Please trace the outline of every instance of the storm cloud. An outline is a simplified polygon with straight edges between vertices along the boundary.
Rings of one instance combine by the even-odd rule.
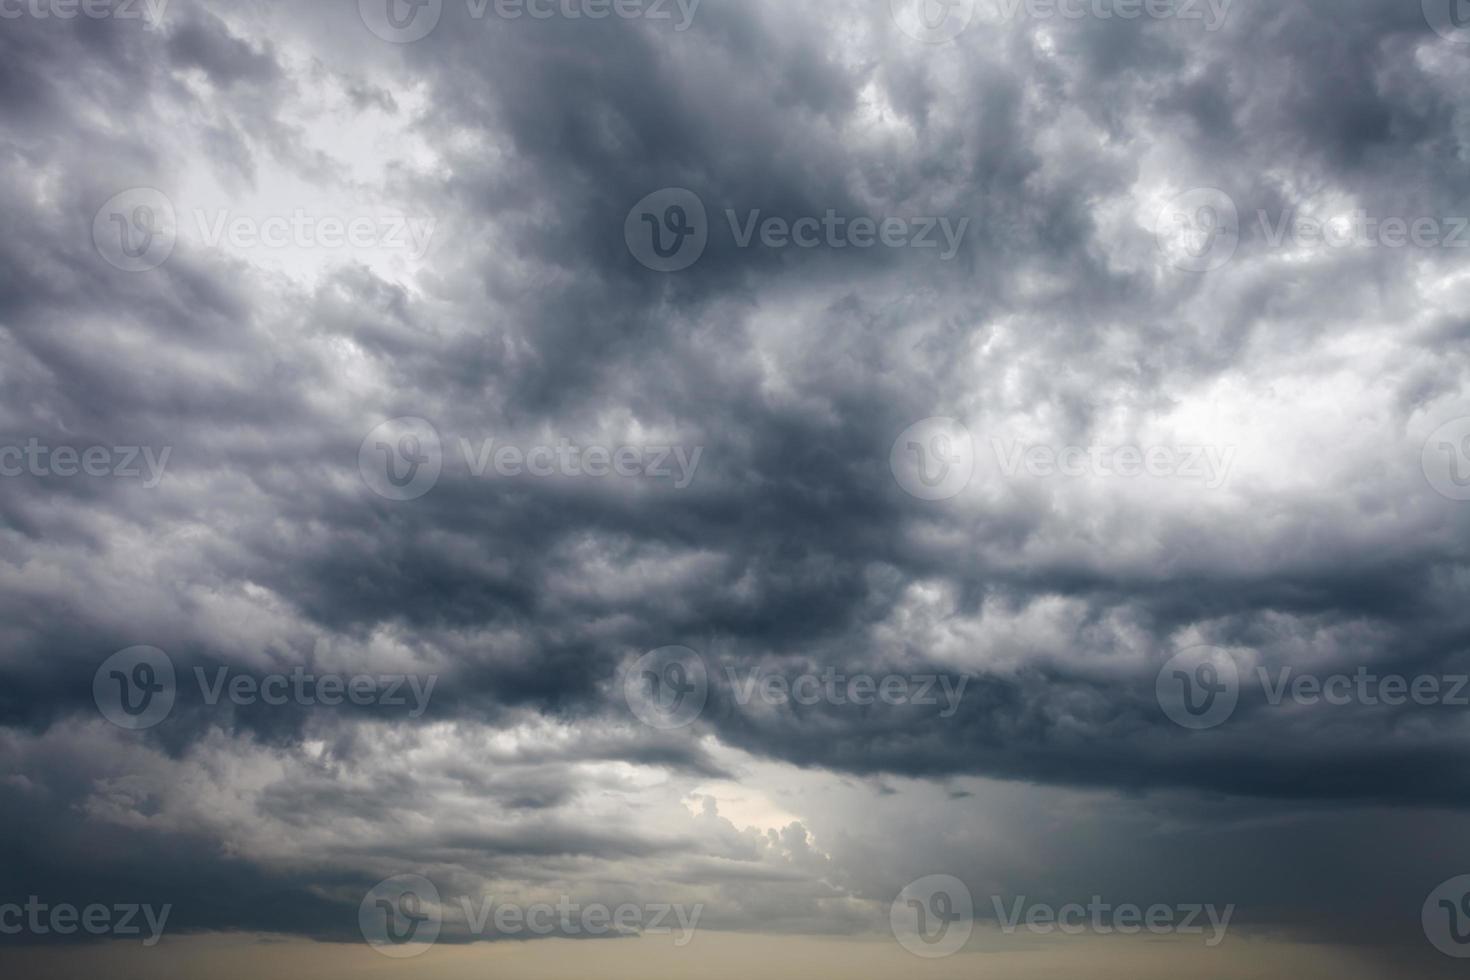
[[[1387,974],[1421,975],[1452,963],[1424,940],[1419,903],[1470,865],[1463,837],[1470,586],[1470,35],[1446,6],[1373,0],[1149,4],[958,3],[941,32],[897,2],[631,4],[443,3],[271,2],[94,3],[72,18],[26,0],[0,21],[0,619],[1,901],[172,902],[171,934],[241,932],[359,943],[358,903],[383,878],[423,874],[446,896],[704,905],[702,929],[811,936],[886,934],[890,904],[909,881],[944,871],[968,883],[986,920],[991,896],[1236,904],[1233,933],[1340,945]],[[133,649],[159,650],[172,671],[166,712],[130,727],[102,704],[160,676]],[[671,681],[701,700],[676,718],[657,688]],[[1191,715],[1196,693],[1228,695],[1228,711]],[[451,913],[443,941],[480,939]]]

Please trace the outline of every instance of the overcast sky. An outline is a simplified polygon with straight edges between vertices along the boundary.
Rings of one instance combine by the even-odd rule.
[[[144,977],[211,962],[221,976],[403,975],[540,977],[602,968],[612,975],[1048,976],[1077,968],[1111,976],[1452,976],[1470,952],[1470,681],[1470,10],[1464,0],[486,0],[0,0],[0,903],[170,907],[160,944],[0,922],[0,957],[60,977],[103,950]],[[476,929],[476,902],[700,908],[696,936],[565,943],[571,930]],[[1228,936],[1007,933],[1006,908],[1107,903],[1231,909]],[[406,876],[433,884],[434,949],[385,946],[365,923],[383,886]],[[961,949],[901,929],[903,909],[943,917],[934,875],[969,935]]]

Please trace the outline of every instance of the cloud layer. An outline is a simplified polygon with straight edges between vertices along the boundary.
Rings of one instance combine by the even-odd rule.
[[[412,871],[454,894],[706,903],[705,928],[838,935],[885,930],[888,905],[909,880],[946,870],[987,894],[1239,903],[1241,928],[1417,951],[1419,902],[1470,860],[1456,827],[1470,796],[1462,705],[1271,696],[1284,675],[1456,678],[1470,673],[1469,504],[1456,498],[1467,393],[1470,44],[1412,4],[1367,0],[1227,3],[1218,20],[1050,15],[980,3],[965,31],[941,45],[909,37],[888,2],[666,4],[670,16],[512,18],[448,0],[423,39],[392,44],[370,5],[173,0],[159,18],[19,16],[1,23],[0,445],[41,447],[0,492],[0,807],[8,824],[0,902],[49,890],[70,901],[174,901],[176,927],[356,940],[358,901],[380,878]],[[205,698],[196,677],[332,674],[435,678],[426,708]],[[164,650],[177,673],[177,702],[159,725],[127,732],[99,714],[92,682],[104,659],[141,644]],[[710,681],[702,712],[679,729],[642,723],[625,698],[627,670],[648,651],[676,645],[697,653]],[[1229,720],[1200,731],[1176,724],[1159,698],[1160,672],[1181,649],[1225,650],[1242,682]],[[966,682],[953,705],[750,697],[749,679],[824,673]],[[680,271],[654,272],[630,229],[674,235],[667,188],[686,191],[705,250]],[[913,430],[922,469],[934,418],[969,479],[934,500],[903,464]],[[67,475],[57,447],[108,449],[106,475]],[[169,223],[148,236],[139,188],[167,203]],[[401,494],[403,469],[423,451],[437,476]],[[1163,468],[1126,476],[1128,446]],[[139,475],[116,475],[131,446]]]

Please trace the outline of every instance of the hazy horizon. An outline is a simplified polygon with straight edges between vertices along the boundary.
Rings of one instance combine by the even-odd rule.
[[[72,0],[0,0],[0,973],[45,978],[624,977],[1231,978],[1451,976],[1470,955],[1470,603],[1470,0]]]

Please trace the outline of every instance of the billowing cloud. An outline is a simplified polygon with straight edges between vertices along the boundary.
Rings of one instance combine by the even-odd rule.
[[[63,19],[52,1],[1,21],[0,248],[0,624],[0,808],[10,825],[0,903],[58,889],[68,901],[172,901],[176,932],[247,931],[355,942],[362,896],[381,879],[412,872],[458,898],[702,905],[704,929],[804,935],[883,934],[893,896],[922,874],[954,873],[978,895],[1236,903],[1238,930],[1347,943],[1385,970],[1426,952],[1418,903],[1466,866],[1453,829],[1470,796],[1462,765],[1470,672],[1467,352],[1470,238],[1470,47],[1449,14],[1385,0],[1147,4],[1165,15],[1101,16],[1128,4],[961,4],[945,38],[885,0],[801,8],[779,3],[628,4],[597,20],[580,4],[112,3]],[[158,718],[132,714],[168,664]],[[116,687],[124,725],[98,708]],[[450,913],[445,939],[476,938]]]

